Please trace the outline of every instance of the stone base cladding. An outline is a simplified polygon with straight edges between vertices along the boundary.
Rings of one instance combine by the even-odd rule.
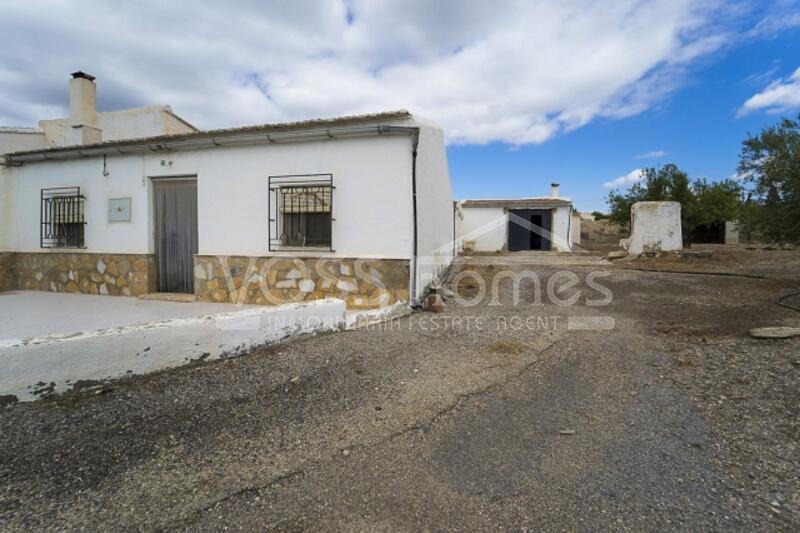
[[[389,259],[319,258],[254,257],[231,256],[194,256],[194,276],[195,294],[201,300],[216,302],[269,305],[313,300],[331,297],[344,299],[350,309],[370,309],[407,301],[409,297],[409,261]]]
[[[64,253],[15,253],[14,269],[17,289],[91,294],[137,296],[155,291],[156,286],[155,261],[153,255],[126,254]]]
[[[16,259],[16,254],[12,252],[0,252],[0,292],[16,289],[16,280],[14,267],[14,263]]]

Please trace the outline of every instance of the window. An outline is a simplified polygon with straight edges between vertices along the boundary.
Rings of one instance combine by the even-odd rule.
[[[45,248],[84,248],[84,229],[85,225],[84,212],[85,197],[81,193],[79,187],[64,187],[66,188],[41,189],[40,230],[40,247]]]
[[[269,200],[271,216],[269,220],[270,250],[309,248],[321,248],[332,250],[332,215],[333,195],[332,174],[319,175],[289,176],[273,176],[269,178]]]

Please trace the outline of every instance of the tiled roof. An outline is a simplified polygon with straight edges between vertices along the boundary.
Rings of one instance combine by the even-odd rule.
[[[568,206],[573,203],[569,200],[561,198],[539,197],[535,198],[499,199],[487,199],[465,200],[460,203],[464,207],[498,207],[517,208],[534,207],[557,206]]]
[[[108,141],[98,143],[57,147],[45,149],[22,151],[7,155],[11,156],[44,153],[54,153],[64,151],[74,151],[78,149],[85,149],[122,146],[133,144],[170,142],[195,139],[205,139],[231,136],[246,133],[265,133],[326,128],[360,124],[383,120],[412,118],[410,112],[403,109],[371,114],[353,115],[330,118],[319,118],[300,121],[280,123],[271,123],[231,128],[208,130],[201,130],[194,132],[129,139]]]

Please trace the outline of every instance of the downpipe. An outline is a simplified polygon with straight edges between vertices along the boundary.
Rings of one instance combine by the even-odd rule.
[[[416,177],[417,169],[417,159],[419,140],[419,129],[417,128],[412,133],[412,208],[413,230],[413,246],[411,272],[411,285],[410,306],[414,309],[422,308],[421,299],[417,297],[418,281],[418,222],[417,189]]]

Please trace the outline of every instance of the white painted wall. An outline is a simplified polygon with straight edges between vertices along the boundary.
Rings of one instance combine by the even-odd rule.
[[[181,133],[189,133],[196,130],[175,116],[169,106],[159,105],[150,106],[113,111],[95,113],[89,124],[101,130],[100,139],[94,142],[130,139]],[[38,121],[39,126],[45,133],[48,146],[53,147],[75,145],[75,138],[72,131],[75,124],[74,117]]]
[[[86,197],[85,206],[86,221],[85,238],[88,252],[129,253],[148,253],[151,249],[148,235],[150,198],[147,180],[143,178],[142,156],[130,156],[108,157],[109,176],[103,177],[103,158],[82,159],[58,162],[54,161],[27,163],[20,167],[7,168],[7,181],[4,188],[7,192],[8,202],[4,213],[0,241],[3,251],[41,252],[39,230],[40,226],[40,197],[42,189],[69,186],[79,186]],[[132,197],[132,221],[113,223],[107,221],[107,199],[120,197]]]
[[[462,207],[463,217],[459,238],[461,245],[467,253],[471,250],[478,252],[494,252],[504,250],[507,244],[507,234],[508,218],[504,208],[500,207]]]
[[[12,178],[3,186],[10,200],[4,211],[0,242],[4,250],[39,252],[39,205],[41,188],[79,186],[86,196],[86,252],[131,253],[150,253],[154,250],[151,205],[151,178],[190,175],[198,176],[199,254],[268,255],[267,180],[269,175],[328,173],[335,175],[333,245],[337,256],[410,258],[412,252],[411,137],[387,135],[313,142],[221,148],[148,155],[109,156],[107,162],[108,176],[103,176],[103,158],[28,163],[6,170]],[[452,209],[442,216],[429,212],[444,202],[444,194],[449,195],[449,179],[445,187],[431,183],[442,177],[426,169],[422,181],[426,190],[437,192],[441,197],[421,208],[429,227],[421,226],[421,235],[438,227],[425,245],[431,246],[452,231]],[[107,200],[119,197],[132,197],[132,222],[107,223]]]
[[[568,206],[561,206],[556,208],[552,209],[552,227],[551,231],[553,235],[551,241],[551,245],[553,250],[561,252],[571,252],[570,230],[571,224],[571,208]]]
[[[577,212],[573,211],[571,217],[570,238],[572,244],[580,244],[581,240],[581,216]]]
[[[454,210],[450,176],[442,130],[432,123],[415,117],[414,122],[421,128],[417,152],[416,173],[418,232],[417,297],[422,296],[426,287],[450,265],[455,254]]]
[[[455,223],[456,245],[456,249],[458,255],[464,251],[463,240],[460,235],[463,235],[463,226],[464,216],[463,209],[460,202],[454,202],[455,214]]]
[[[145,107],[120,110],[100,113],[99,126],[103,131],[103,140],[112,140],[136,138],[169,134],[189,133],[195,130],[172,114],[170,106],[158,105]]]
[[[189,152],[174,153],[167,161],[171,166],[161,167],[158,159],[147,160],[148,176],[191,174],[198,175],[199,217],[199,245],[201,254],[267,255],[268,232],[267,215],[268,208],[267,181],[269,175],[332,173],[335,187],[333,198],[333,246],[336,255],[354,257],[370,256],[396,258],[410,258],[412,246],[411,161],[411,139],[407,136],[372,137],[353,139],[207,150],[196,154]]]
[[[631,208],[631,234],[628,250],[629,254],[638,255],[646,251],[673,251],[682,250],[681,204],[677,202],[637,202]]]
[[[27,131],[23,129],[16,130],[12,128],[0,128],[0,155],[20,151],[40,149],[46,147],[44,133],[40,131],[32,130]]]
[[[10,237],[13,219],[12,204],[12,196],[13,198],[11,174],[12,167],[0,166],[0,252],[11,250]]]

